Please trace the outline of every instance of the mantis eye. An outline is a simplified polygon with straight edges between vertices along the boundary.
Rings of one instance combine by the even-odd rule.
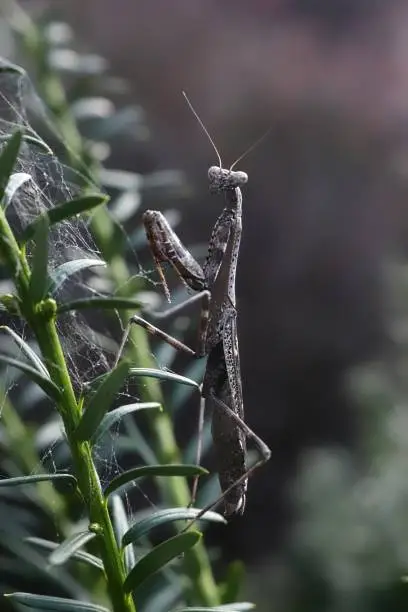
[[[242,171],[233,171],[231,174],[234,180],[233,181],[236,185],[237,186],[242,185],[248,182],[248,174]]]

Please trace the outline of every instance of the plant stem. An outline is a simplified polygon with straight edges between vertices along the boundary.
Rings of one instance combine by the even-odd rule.
[[[106,574],[108,592],[115,612],[136,612],[132,597],[124,593],[123,584],[126,574],[119,548],[116,541],[106,502],[103,496],[97,472],[93,462],[91,448],[88,442],[78,442],[75,433],[81,414],[74,392],[55,323],[56,305],[53,300],[48,299],[39,304],[32,303],[29,288],[30,273],[26,258],[20,250],[3,211],[0,207],[0,250],[14,276],[15,283],[23,315],[35,335],[49,372],[51,379],[61,391],[61,398],[57,407],[63,420],[68,442],[72,455],[74,470],[80,490],[86,505],[91,523],[98,526],[98,543]]]

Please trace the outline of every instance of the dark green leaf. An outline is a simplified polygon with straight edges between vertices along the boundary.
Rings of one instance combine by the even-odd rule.
[[[39,148],[42,152],[52,156],[55,156],[52,150],[45,141],[40,138],[33,129],[26,125],[25,130],[22,134],[22,141],[33,145]],[[0,143],[7,143],[11,141],[12,135],[8,134],[0,134]]]
[[[0,155],[0,203],[3,203],[6,189],[11,175],[16,164],[21,143],[22,137],[22,132],[18,129],[8,140]]]
[[[179,608],[175,609],[174,612],[246,612],[255,609],[255,604],[248,602],[238,602],[231,604],[226,604],[213,607],[209,607],[195,606],[191,607]]]
[[[130,592],[136,589],[147,579],[159,570],[170,561],[178,557],[197,544],[201,538],[201,534],[196,531],[188,531],[169,539],[158,545],[137,563],[128,575],[124,583],[124,592]]]
[[[5,332],[11,336],[20,349],[25,355],[32,363],[33,365],[44,377],[49,378],[49,373],[39,357],[23,339],[15,332],[7,326],[0,326],[0,330]]]
[[[129,377],[133,376],[138,377],[156,378],[165,381],[169,381],[190,386],[197,390],[200,390],[200,385],[193,380],[170,371],[151,368],[141,368],[131,367],[129,371]],[[108,376],[105,373],[88,382],[88,386],[91,388],[100,385],[103,380]]]
[[[135,403],[119,407],[105,414],[100,424],[97,428],[92,437],[93,442],[95,443],[119,420],[120,420],[127,415],[140,410],[151,409],[157,409],[162,410],[161,404],[157,402],[147,402],[143,403]]]
[[[132,468],[116,477],[111,481],[105,490],[104,494],[106,498],[114,491],[128,483],[147,476],[161,476],[166,477],[170,476],[191,477],[208,474],[208,471],[200,466],[195,465],[173,464],[168,464],[164,465],[150,465]]]
[[[219,607],[221,612],[247,612],[247,611],[255,609],[255,604],[251,602],[235,602],[237,603],[224,604],[220,606]]]
[[[53,225],[67,219],[69,219],[79,214],[90,210],[108,201],[108,197],[100,194],[90,194],[81,198],[75,199],[65,202],[50,209],[47,214],[49,219],[49,224]],[[22,237],[24,242],[32,238],[36,230],[38,219],[37,219],[27,226]]]
[[[45,611],[56,612],[109,612],[108,609],[99,605],[88,603],[82,601],[43,595],[37,595],[29,593],[19,592],[7,594],[4,596],[21,605],[45,612]]]
[[[106,413],[110,408],[116,394],[123,384],[128,375],[129,369],[129,362],[123,361],[107,375],[91,399],[81,419],[76,431],[76,436],[78,440],[90,440],[92,436],[97,429]]]
[[[49,293],[55,294],[64,282],[71,276],[81,271],[81,270],[97,266],[107,266],[104,261],[97,259],[79,259],[77,260],[69,261],[62,264],[50,273],[49,275],[52,281],[48,289]]]
[[[37,222],[34,237],[35,247],[33,251],[33,255],[31,267],[31,273],[29,287],[29,291],[31,298],[34,303],[40,302],[46,296],[48,281],[47,269],[48,259],[48,237],[49,225],[48,216],[45,215],[40,218],[39,222]]]
[[[38,136],[34,131],[31,132],[36,135],[29,134],[26,132],[23,136],[23,141],[33,145],[39,148],[42,152],[48,154],[46,155],[54,156],[54,154],[52,150],[45,141]]]
[[[46,481],[61,481],[71,490],[75,490],[77,485],[76,479],[73,475],[69,474],[37,474],[35,475],[30,475],[18,477],[0,479],[0,487],[16,486],[36,483]]]
[[[123,537],[122,545],[125,546],[136,541],[153,529],[168,523],[180,520],[185,520],[190,521],[194,520],[201,511],[199,508],[179,508],[168,508],[154,512],[146,518],[139,521],[132,526]],[[217,513],[212,511],[208,511],[198,519],[227,524],[226,518]]]
[[[107,309],[111,310],[115,309],[119,310],[123,309],[130,310],[139,310],[145,308],[145,303],[135,299],[127,298],[105,297],[107,298],[97,298],[81,299],[58,305],[58,312],[59,314],[67,311],[89,309]]]
[[[142,376],[155,378],[166,381],[170,381],[191,386],[200,391],[200,385],[193,380],[169,371],[153,369],[154,368],[138,368],[132,367],[129,371],[129,376]]]
[[[18,360],[3,354],[0,354],[0,363],[4,363],[10,367],[14,367],[20,370],[24,373],[39,386],[40,386],[47,395],[58,402],[61,398],[61,394],[59,388],[48,378],[44,376],[35,369],[27,364]]]
[[[71,557],[71,558],[95,567],[100,570],[103,570],[104,568],[102,561],[97,557],[91,554],[84,551],[77,550]],[[59,545],[58,543],[47,540],[40,538],[33,537],[24,538],[26,542],[47,550],[55,550]]]
[[[58,546],[49,556],[49,563],[52,565],[61,565],[67,561],[72,556],[83,546],[89,541],[96,537],[95,532],[86,531],[77,534],[73,534]]]

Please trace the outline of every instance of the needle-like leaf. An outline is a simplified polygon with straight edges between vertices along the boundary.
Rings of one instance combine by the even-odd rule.
[[[97,557],[85,551],[77,550],[72,554],[71,558],[95,567],[100,570],[104,570],[103,562]],[[24,541],[39,547],[43,549],[52,551],[59,547],[58,543],[47,540],[41,538],[33,537],[27,537]]]
[[[49,377],[46,377],[36,369],[25,363],[4,354],[0,354],[0,363],[4,363],[9,366],[17,368],[23,372],[39,386],[40,386],[47,395],[58,402],[61,397],[61,393],[58,387],[51,381]]]
[[[208,474],[208,471],[200,466],[195,465],[175,464],[168,464],[164,465],[150,465],[133,468],[115,477],[109,484],[105,490],[105,497],[107,497],[115,491],[126,484],[134,481],[140,478],[148,476],[169,476],[192,477]]]
[[[95,443],[119,420],[120,420],[127,415],[140,410],[155,409],[162,410],[161,404],[157,402],[147,402],[143,403],[135,403],[121,406],[105,414],[102,420],[92,436],[93,443]]]
[[[214,607],[206,607],[198,606],[181,608],[177,608],[174,612],[246,612],[255,609],[255,605],[249,602],[236,602],[238,603],[226,604],[221,605]]]
[[[85,531],[80,533],[74,534],[62,542],[49,556],[48,560],[51,565],[61,565],[64,563],[89,541],[97,536],[95,533],[89,531]]]
[[[128,575],[124,583],[124,591],[129,592],[133,591],[147,579],[172,560],[178,557],[197,544],[202,536],[199,532],[191,530],[176,536],[158,545],[137,563]]]
[[[50,209],[47,213],[50,226],[60,222],[66,219],[69,219],[79,214],[90,210],[108,201],[108,197],[100,194],[89,194],[81,198],[75,199],[65,202]],[[27,226],[23,234],[22,242],[25,242],[32,238],[35,233],[37,224],[42,217],[40,217]]]
[[[49,274],[51,281],[48,290],[50,293],[55,294],[64,282],[71,276],[85,269],[97,266],[107,266],[104,261],[97,259],[89,259],[85,258],[85,259],[72,260],[64,263],[59,266]]]
[[[45,366],[39,357],[27,343],[15,332],[9,326],[2,325],[0,327],[0,331],[4,331],[12,337],[14,341],[25,355],[32,363],[37,370],[42,373],[44,377],[49,378],[49,373]]]
[[[150,368],[140,368],[132,367],[129,371],[129,376],[142,376],[155,378],[166,381],[170,381],[191,386],[199,390],[200,388],[199,384],[193,380],[169,371]]]
[[[110,408],[116,394],[123,384],[129,373],[129,362],[123,361],[107,375],[92,397],[85,411],[77,428],[76,433],[77,439],[83,441],[90,440],[102,421],[104,416]]]
[[[109,612],[108,608],[95,604],[87,603],[83,601],[57,597],[20,592],[14,592],[16,593],[5,594],[5,597],[21,605],[32,609],[50,612]]]
[[[180,520],[194,520],[201,511],[199,508],[185,508],[179,507],[177,508],[168,508],[154,512],[150,515],[134,524],[126,533],[123,537],[122,545],[125,546],[136,541],[153,529],[164,524]],[[227,522],[223,516],[213,511],[207,511],[199,520],[206,520],[226,524]]]
[[[66,486],[67,490],[75,490],[77,485],[76,479],[73,475],[69,474],[36,474],[34,475],[29,475],[18,477],[6,478],[0,479],[0,487],[4,487],[17,486],[41,482],[48,481],[61,483],[62,481]]]

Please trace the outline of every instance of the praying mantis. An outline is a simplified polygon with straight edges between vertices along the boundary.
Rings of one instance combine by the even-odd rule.
[[[174,347],[197,358],[208,356],[207,364],[201,389],[200,428],[201,432],[205,408],[212,409],[212,434],[216,455],[218,475],[222,493],[218,499],[204,508],[201,514],[223,502],[225,517],[243,514],[245,507],[248,478],[252,472],[269,460],[271,453],[270,448],[245,424],[237,328],[237,313],[235,289],[236,276],[242,229],[242,195],[241,188],[248,180],[248,175],[241,171],[233,171],[233,167],[254,145],[247,151],[228,169],[223,169],[221,158],[211,137],[183,91],[188,104],[213,146],[218,157],[219,165],[210,167],[208,171],[210,193],[224,193],[226,205],[214,225],[209,242],[207,257],[202,267],[185,247],[159,211],[146,211],[142,217],[150,248],[166,297],[170,302],[170,294],[162,267],[164,263],[170,264],[186,286],[197,293],[178,305],[160,314],[167,316],[174,314],[197,301],[202,302],[197,346],[196,351],[137,315],[131,318],[122,340],[117,360],[122,351],[132,324],[142,325],[148,332],[160,337]],[[250,467],[246,466],[246,437],[253,439],[260,452],[260,459]],[[192,500],[195,499],[197,481],[193,485]]]

